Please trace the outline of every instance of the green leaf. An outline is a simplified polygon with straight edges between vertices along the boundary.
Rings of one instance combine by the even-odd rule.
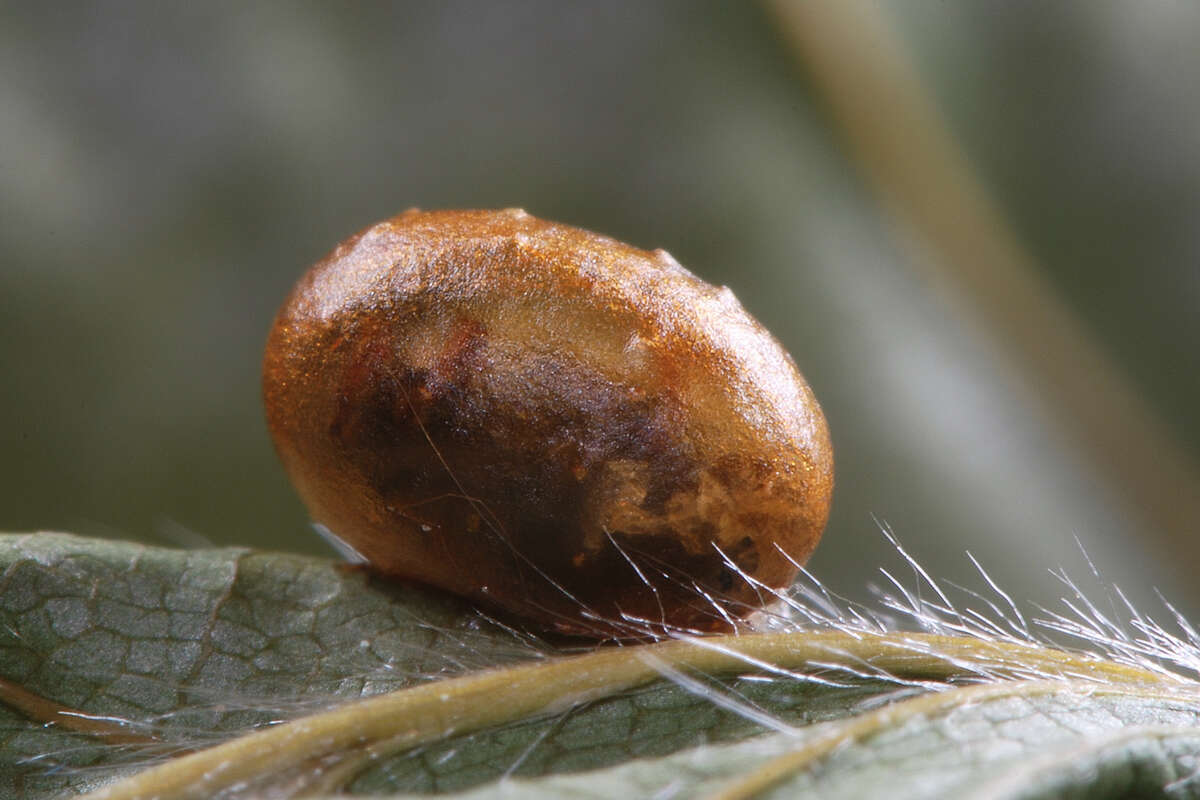
[[[231,549],[184,552],[42,533],[0,538],[0,676],[43,698],[95,715],[136,721],[130,732],[158,737],[168,746],[192,747],[343,699],[388,691],[419,682],[536,656],[531,645],[445,597],[402,586],[384,586],[355,571],[325,560]],[[58,726],[48,728],[0,705],[0,796],[14,796],[22,787],[30,797],[86,788],[98,774],[96,767],[139,757],[138,749],[118,748]]]
[[[1183,796],[1200,791],[1200,780],[1191,780],[1200,754],[1200,696],[1196,684],[1147,664],[1143,668],[1018,642],[907,633],[871,634],[835,630],[722,637],[567,652],[488,619],[457,601],[411,587],[391,585],[326,560],[240,550],[172,551],[49,533],[0,539],[0,796],[45,797],[106,787],[113,797],[193,797],[344,792],[397,795],[458,792],[470,797],[812,796],[1039,797],[1163,790]]]

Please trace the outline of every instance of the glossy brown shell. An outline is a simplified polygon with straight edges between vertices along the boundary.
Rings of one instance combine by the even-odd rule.
[[[285,467],[312,514],[384,574],[434,585],[554,630],[603,636],[629,633],[621,618],[644,619],[648,625],[713,630],[729,626],[702,593],[723,601],[734,616],[746,615],[763,601],[729,563],[770,587],[784,587],[794,578],[797,563],[808,559],[826,522],[832,488],[832,456],[826,423],[810,389],[774,338],[744,311],[731,292],[696,279],[663,251],[645,252],[600,235],[510,211],[406,212],[349,238],[303,277],[281,308],[270,334],[263,370],[268,424]]]

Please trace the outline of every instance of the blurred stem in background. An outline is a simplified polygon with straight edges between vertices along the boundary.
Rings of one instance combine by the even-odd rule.
[[[847,0],[827,3],[798,0],[765,0],[781,35],[804,67],[856,163],[902,237],[920,243],[911,260],[931,282],[963,296],[1030,379],[1049,410],[1070,431],[1103,478],[1131,506],[1150,535],[1160,537],[1181,571],[1200,560],[1200,476],[1194,463],[1072,313],[1057,298],[992,201],[938,111],[882,10],[870,0]]]

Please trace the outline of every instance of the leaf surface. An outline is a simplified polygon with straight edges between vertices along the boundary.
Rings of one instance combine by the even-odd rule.
[[[233,549],[177,551],[52,534],[0,536],[0,769],[0,795],[38,798],[92,790],[151,765],[173,768],[211,752],[205,747],[232,739],[217,763],[246,771],[230,788],[185,779],[165,797],[340,792],[402,796],[435,792],[474,797],[666,797],[723,796],[1052,797],[1157,790],[1184,797],[1200,792],[1200,695],[1192,682],[1036,647],[998,649],[983,642],[910,634],[866,639],[832,631],[614,647],[583,655],[565,653],[442,595],[385,583],[327,560]],[[256,752],[246,732],[285,733],[320,719],[348,737],[337,747],[298,752],[282,769],[269,760],[290,745]],[[1062,673],[1060,680],[979,680],[979,663],[996,672]],[[370,696],[392,710],[382,715],[357,699]]]

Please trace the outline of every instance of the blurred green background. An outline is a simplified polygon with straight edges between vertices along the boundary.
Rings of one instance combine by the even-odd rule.
[[[913,248],[886,218],[773,15],[753,3],[647,2],[526,2],[2,4],[0,10],[0,530],[53,529],[163,543],[231,543],[324,553],[273,454],[261,416],[258,366],[273,311],[301,272],[348,234],[408,207],[523,207],[537,215],[593,229],[647,248],[664,247],[700,276],[727,285],[788,347],[824,403],[839,461],[834,517],[810,568],[840,592],[859,599],[897,557],[877,529],[886,523],[933,574],[979,586],[963,553],[970,549],[1015,596],[1048,603],[1063,592],[1046,568],[1088,576],[1081,544],[1104,576],[1147,605],[1156,586],[1192,614],[1200,614],[1200,589],[1180,556],[1200,529],[1157,530],[1069,432],[1070,409],[1057,408],[973,309],[912,264]],[[986,185],[1053,288],[1190,459],[1200,454],[1200,51],[1200,4],[1172,2],[987,3],[885,3],[884,14]]]

